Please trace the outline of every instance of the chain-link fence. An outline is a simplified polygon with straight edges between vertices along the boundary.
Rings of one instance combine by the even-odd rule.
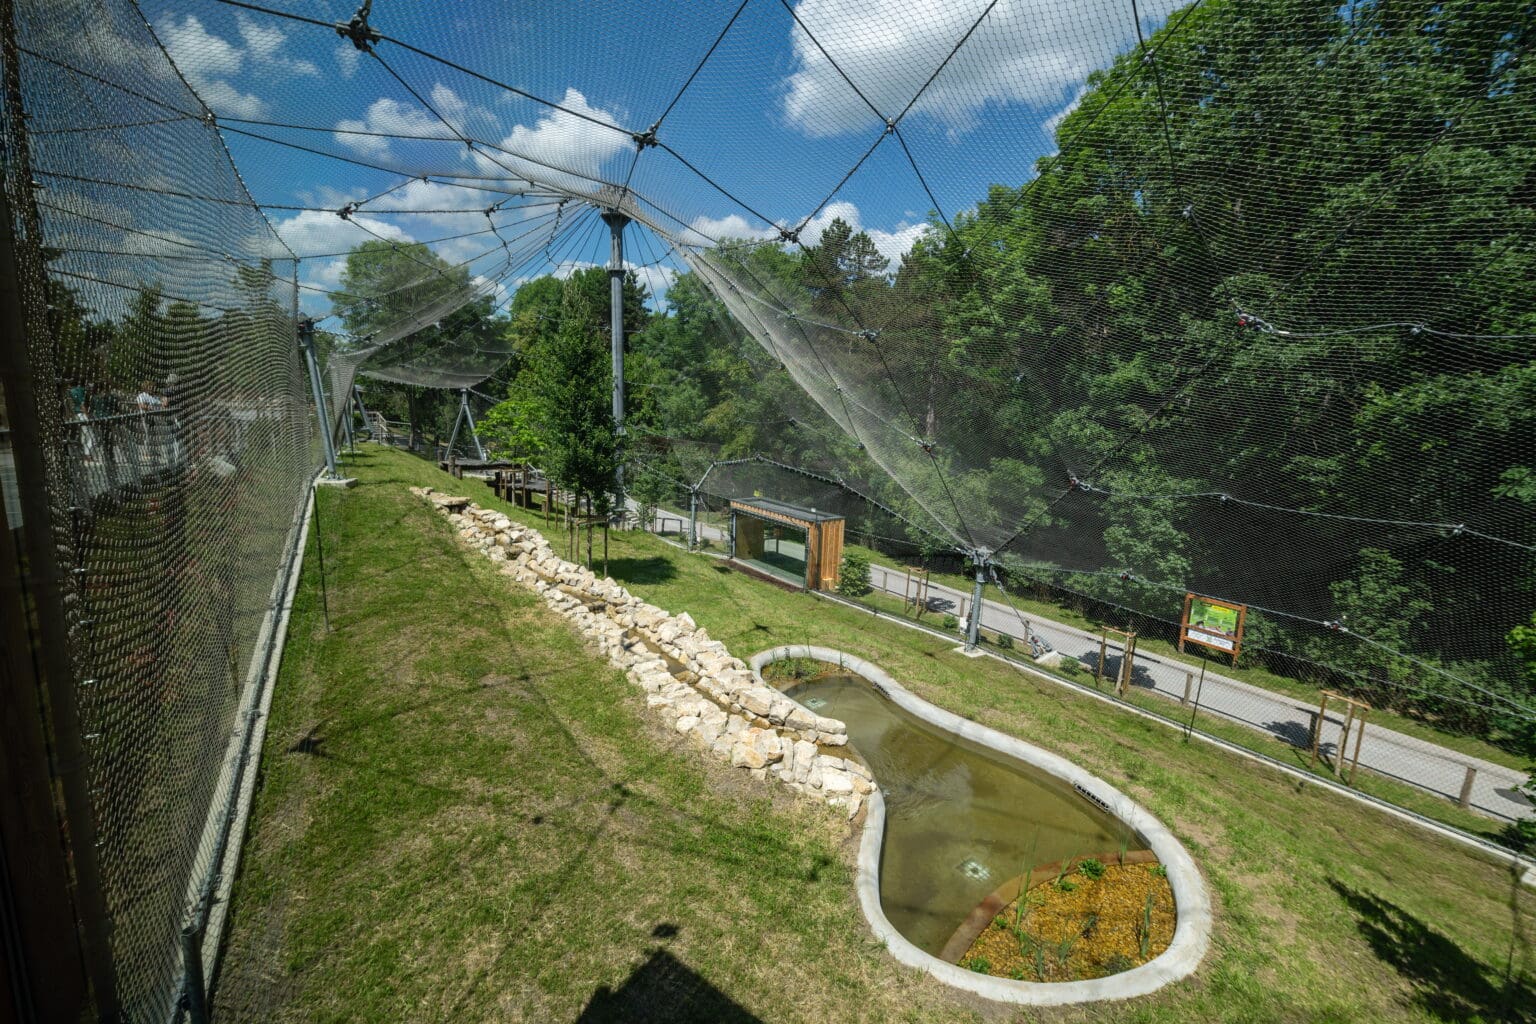
[[[5,200],[17,302],[7,311],[25,334],[20,371],[8,382],[7,407],[19,411],[17,388],[36,415],[11,415],[0,445],[5,458],[8,527],[50,541],[59,600],[39,603],[36,644],[63,658],[67,685],[55,691],[48,718],[58,749],[79,749],[77,800],[66,790],[61,811],[96,1010],[102,1018],[162,1022],[175,1014],[184,996],[183,930],[211,958],[214,948],[204,930],[240,839],[230,827],[278,631],[275,618],[295,562],[308,481],[318,465],[313,416],[295,342],[295,261],[247,193],[203,104],[166,57],[132,2],[49,1],[0,6],[3,15]],[[44,520],[23,518],[27,508],[45,510]]]

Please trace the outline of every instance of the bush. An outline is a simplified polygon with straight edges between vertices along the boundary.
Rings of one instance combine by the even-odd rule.
[[[996,642],[999,649],[1004,650],[1013,650],[1015,645],[1014,639],[1011,635],[1004,633],[998,633]]]
[[[840,564],[839,577],[836,590],[839,595],[847,597],[859,597],[869,593],[871,589],[870,580],[870,563],[867,557],[856,553],[849,552],[844,554]]]
[[[1504,844],[1521,853],[1536,854],[1536,816],[1529,816],[1508,824],[1500,838]],[[1515,788],[1536,803],[1536,766],[1531,767],[1532,774],[1523,785]]]
[[[959,621],[953,614],[945,614],[941,623],[942,628],[947,631],[952,631],[958,629]]]

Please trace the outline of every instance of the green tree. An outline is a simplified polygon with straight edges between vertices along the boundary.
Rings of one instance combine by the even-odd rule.
[[[617,471],[622,459],[622,446],[615,430],[611,408],[611,364],[605,339],[591,326],[591,308],[578,283],[566,283],[560,323],[539,354],[529,383],[540,410],[545,473],[558,485],[576,494],[578,507],[584,498],[598,515],[611,510]]]

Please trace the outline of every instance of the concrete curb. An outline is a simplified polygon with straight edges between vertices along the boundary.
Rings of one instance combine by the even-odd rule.
[[[1064,758],[929,704],[904,688],[879,667],[842,651],[814,646],[789,645],[758,652],[748,662],[759,682],[764,665],[790,658],[807,658],[831,663],[870,682],[874,688],[909,713],[961,737],[985,745],[1067,781],[1103,803],[1110,813],[1137,831],[1165,867],[1176,902],[1176,930],[1169,948],[1145,965],[1105,978],[1078,982],[1036,983],[984,976],[923,952],[899,933],[885,916],[880,902],[879,869],[885,819],[883,792],[877,788],[866,800],[867,814],[858,856],[856,884],[861,908],[874,933],[899,962],[926,972],[942,982],[999,1002],[1041,1006],[1123,999],[1149,994],[1194,972],[1209,947],[1213,921],[1210,903],[1200,871],[1184,847],[1152,814],[1119,791]]]

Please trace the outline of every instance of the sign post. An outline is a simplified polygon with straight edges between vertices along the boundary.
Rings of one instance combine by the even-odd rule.
[[[1246,606],[1187,592],[1179,632],[1178,649],[1183,653],[1187,641],[1229,655],[1234,668],[1239,657],[1246,616]]]

